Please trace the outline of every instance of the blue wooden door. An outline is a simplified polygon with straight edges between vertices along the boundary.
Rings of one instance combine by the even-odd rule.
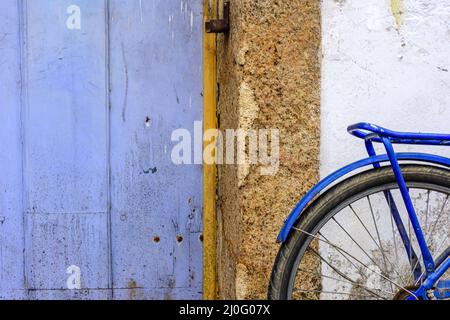
[[[39,299],[57,298],[108,299],[201,299],[202,244],[201,240],[202,166],[176,166],[171,160],[171,133],[180,127],[193,131],[194,121],[202,120],[202,0],[1,0],[0,5],[0,169],[0,298]]]

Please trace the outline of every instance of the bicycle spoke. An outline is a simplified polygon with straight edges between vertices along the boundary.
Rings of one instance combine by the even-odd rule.
[[[416,270],[415,269],[419,264],[422,258],[422,253],[421,253],[419,258],[415,264],[412,270]],[[414,274],[412,271],[409,277],[409,280],[407,281],[411,281],[414,280]],[[419,278],[418,279],[416,283],[417,284],[425,273],[427,271],[423,271]]]
[[[357,219],[363,227],[374,243],[380,250],[381,251],[382,249],[377,242],[368,229],[356,212],[352,206],[353,205],[349,205],[349,207]]]
[[[298,270],[301,272],[312,275],[317,277],[321,277],[332,280],[346,283],[350,284],[366,289],[373,290],[373,289],[387,294],[394,295],[394,292],[382,290],[383,289],[371,288],[370,288],[359,283],[352,281],[347,280],[345,279],[341,279],[334,277],[326,275],[320,274],[320,273],[308,270],[306,270],[299,268]]]
[[[343,295],[347,295],[351,297],[370,298],[371,298],[374,296],[356,294],[352,293],[341,292],[333,291],[312,290],[295,289],[294,290],[295,292],[308,293],[317,293],[334,294]],[[386,300],[385,298],[384,300]]]
[[[430,191],[431,190],[427,190],[427,201],[425,217],[425,225],[423,229],[424,231],[424,235],[426,239],[427,237],[427,231],[428,221],[429,207]]]
[[[390,215],[391,226],[393,242],[394,243],[395,255],[396,261],[399,261],[399,257],[397,247],[397,243],[395,235],[394,221],[393,216],[390,211],[389,217]],[[388,205],[390,208],[390,201],[388,198]]]
[[[433,225],[432,230],[428,233],[429,237],[427,239],[427,243],[431,234],[432,235],[435,230],[436,227],[445,207],[450,196],[450,195],[446,195],[446,198],[442,206],[437,218],[436,219],[435,223]]]
[[[449,237],[449,235],[447,235],[443,240],[436,251],[437,252],[439,252],[442,248],[445,243]],[[418,285],[419,282],[423,283],[423,276],[425,275],[426,271],[422,272],[422,273],[419,278],[415,283],[415,285]]]
[[[353,283],[353,284],[357,284],[358,283],[347,276],[341,271],[337,269],[337,268],[333,266],[315,250],[311,248],[308,249],[313,252],[319,259],[325,263],[334,271],[340,276],[349,281]],[[371,294],[382,299],[387,299],[383,297],[364,286],[362,288]]]
[[[411,221],[408,214],[408,225],[409,249],[408,248],[409,252],[408,256],[411,264],[412,260],[413,262],[412,257],[412,244],[413,240],[411,236]],[[414,277],[414,268],[411,268],[411,273]],[[420,259],[418,259],[416,265],[420,262]]]
[[[450,195],[446,195],[446,197],[441,208],[433,226],[432,230],[429,232],[427,237],[426,238],[426,242],[428,243],[442,214]],[[416,286],[419,282],[423,283],[423,279],[422,279],[425,274],[425,270],[416,281]],[[448,237],[449,236],[447,236],[437,249],[435,250],[437,254],[442,247],[442,246],[445,242]],[[423,256],[421,252],[420,256],[413,269],[419,264]],[[414,276],[412,273],[409,280],[413,280]],[[427,205],[427,209],[428,211],[428,207]]]
[[[350,234],[334,217],[332,219],[346,234],[358,247],[359,249],[363,251],[365,255],[369,258],[369,260],[381,270],[383,270],[382,269],[368,253],[362,247]]]
[[[377,236],[379,243],[379,247],[382,254],[384,266],[385,266],[385,272],[387,272],[387,265],[386,258],[382,244],[380,235],[376,221],[375,216],[369,195],[367,198],[369,205],[370,210],[373,220],[376,231]],[[391,289],[393,290],[392,283],[391,285]]]
[[[345,255],[344,256],[341,252],[341,254],[344,258],[345,259],[358,271],[361,276],[363,276],[365,275],[361,272],[359,267],[349,258]],[[318,236],[322,237],[325,241],[330,242],[324,235],[319,232],[318,235]]]
[[[347,255],[353,259],[360,264],[369,271],[379,276],[387,281],[392,283],[393,285],[402,290],[410,294],[416,298],[417,300],[417,298],[411,291],[407,289],[403,286],[390,279],[381,273],[378,272],[370,268],[365,264],[355,257],[352,254],[338,246],[332,243],[314,235],[310,233],[295,227],[294,226],[294,230],[295,230],[309,236],[327,244],[335,248],[339,252],[343,255]]]

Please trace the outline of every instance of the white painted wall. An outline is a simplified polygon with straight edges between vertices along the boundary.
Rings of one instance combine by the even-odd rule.
[[[365,156],[365,151],[362,143],[346,133],[346,128],[349,124],[362,121],[372,122],[392,129],[410,131],[450,132],[450,0],[323,0],[322,8],[323,24],[323,44],[321,174],[326,175],[345,164]],[[398,16],[402,24],[397,23],[391,7],[397,3],[404,4],[404,13]],[[433,148],[437,152],[450,155],[450,148]]]
[[[347,134],[346,129],[348,125],[361,121],[374,123],[394,130],[450,133],[450,1],[446,0],[322,0],[323,29],[322,108],[321,149],[321,175],[325,176],[346,164],[367,156],[363,142]],[[390,245],[390,221],[381,210],[376,212],[385,246]],[[415,147],[401,147],[396,150],[410,150],[429,151],[450,156],[450,147],[419,148]],[[325,279],[322,284],[325,290],[345,291],[342,284]],[[349,240],[336,231],[330,230],[331,237],[335,235],[334,243],[348,248],[351,243],[346,244]],[[321,245],[320,250],[325,256],[338,262],[344,267],[346,261],[338,254],[335,258],[326,246]],[[357,231],[358,223],[349,214],[344,222],[352,231]],[[443,200],[432,197],[430,206],[440,208]],[[369,277],[362,282],[368,286],[375,280]],[[362,211],[362,219],[370,221],[370,215]],[[398,6],[403,6],[403,13],[393,14]],[[361,243],[366,248],[372,243],[368,238]],[[324,298],[343,298],[338,295],[325,295]],[[376,207],[380,207],[386,200],[380,199]],[[395,257],[387,257],[392,261],[396,261]],[[323,273],[328,267],[323,265]],[[426,198],[419,195],[418,199]],[[406,259],[403,264],[408,265]]]

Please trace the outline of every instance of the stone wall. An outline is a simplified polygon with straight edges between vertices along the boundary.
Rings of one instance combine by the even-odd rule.
[[[219,294],[221,299],[265,299],[272,265],[278,249],[275,239],[286,217],[303,194],[317,181],[319,172],[320,126],[320,63],[321,21],[320,0],[231,0],[231,29],[228,35],[219,35],[217,48],[219,96],[218,103],[218,119],[220,129],[280,129],[280,165],[278,173],[273,176],[263,176],[257,165],[248,166],[220,165],[218,171],[218,256]]]

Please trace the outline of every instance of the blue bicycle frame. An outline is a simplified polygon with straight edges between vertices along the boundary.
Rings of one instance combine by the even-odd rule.
[[[428,292],[435,288],[434,293],[435,297],[441,299],[450,298],[450,284],[448,280],[439,281],[440,277],[450,268],[450,248],[444,251],[435,261],[431,255],[406,185],[399,162],[404,161],[421,162],[450,167],[450,159],[430,154],[416,153],[395,153],[393,144],[426,145],[441,146],[450,145],[450,135],[442,134],[395,132],[369,123],[359,123],[349,127],[348,132],[353,135],[364,140],[369,157],[351,164],[333,173],[321,181],[302,198],[286,221],[278,237],[278,242],[285,242],[298,219],[313,199],[339,179],[358,169],[368,166],[380,167],[382,163],[389,162],[393,170],[419,246],[425,268],[424,273],[418,262],[418,256],[411,248],[409,238],[396,205],[390,192],[386,191],[384,195],[389,203],[393,219],[398,229],[407,253],[416,280],[420,280],[425,275],[424,281],[417,291],[413,292],[414,296],[429,300]],[[386,155],[377,155],[373,143],[382,143],[386,150]]]

